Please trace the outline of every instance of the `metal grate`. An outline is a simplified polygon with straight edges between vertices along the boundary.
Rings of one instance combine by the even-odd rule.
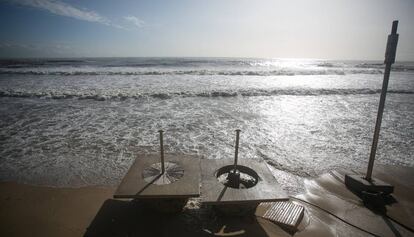
[[[276,224],[280,224],[290,229],[296,229],[303,217],[304,211],[304,207],[300,205],[295,204],[289,201],[279,201],[281,202],[276,202],[268,203],[266,204],[271,204],[271,207],[267,210],[263,216],[263,218],[276,222]]]

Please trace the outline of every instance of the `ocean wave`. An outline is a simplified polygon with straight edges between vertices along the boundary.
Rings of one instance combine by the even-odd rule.
[[[334,63],[330,62],[322,62],[315,65],[318,67],[325,67],[332,68],[339,67],[343,67],[343,64]]]
[[[402,62],[404,63],[397,63],[392,66],[392,71],[406,72],[410,71],[414,71],[414,65],[411,63],[406,63]],[[355,64],[355,68],[372,69],[382,69],[385,67],[383,63],[361,63],[356,65]]]
[[[0,70],[0,74],[36,75],[55,75],[59,76],[94,75],[126,75],[124,76],[133,75],[211,75],[234,76],[284,76],[307,75],[335,75],[358,74],[382,74],[382,70],[378,69],[337,69],[315,70],[291,70],[287,69],[273,70],[179,70],[167,71],[163,70],[145,71],[107,71],[69,70],[65,71],[51,70],[16,70],[4,69]]]
[[[262,90],[254,90],[222,91],[183,92],[165,92],[143,93],[124,93],[120,92],[112,93],[110,91],[105,93],[71,92],[49,91],[34,91],[12,90],[6,90],[0,91],[0,97],[38,98],[51,99],[90,99],[99,101],[112,100],[140,99],[147,98],[169,99],[175,97],[232,97],[243,96],[247,97],[252,96],[268,96],[287,95],[308,96],[331,95],[359,95],[376,94],[382,91],[379,89],[370,89],[366,88],[360,89],[304,89],[298,88],[296,89],[284,89]],[[406,90],[388,90],[388,93],[397,94],[414,94],[414,91]]]

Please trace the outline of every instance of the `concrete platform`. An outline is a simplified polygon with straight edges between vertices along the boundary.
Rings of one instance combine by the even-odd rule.
[[[346,174],[345,177],[345,184],[350,190],[355,192],[357,194],[362,194],[363,192],[378,193],[385,195],[391,194],[393,192],[394,188],[393,186],[377,178],[374,179],[374,178],[369,181],[364,178],[366,177],[359,175],[350,175]]]
[[[246,166],[254,170],[259,175],[259,179],[256,185],[247,189],[240,189],[230,188],[220,183],[216,176],[216,173],[219,168],[233,164],[233,159],[223,159],[217,160],[201,159],[202,179],[202,203],[209,205],[238,204],[246,204],[284,200],[288,200],[289,198],[287,194],[277,182],[266,165],[264,161],[255,159],[240,159],[238,165]]]
[[[160,185],[164,182],[157,182],[157,179],[162,179],[162,176],[154,176],[153,180],[148,181],[148,176],[146,176],[148,168],[160,162],[160,158],[159,154],[151,154],[147,155],[142,155],[138,156],[130,168],[115,192],[114,198],[131,198],[135,199],[150,198],[160,199],[165,198],[183,198],[198,197],[200,194],[200,157],[193,155],[189,155],[165,154],[165,162],[171,164],[175,164],[181,168],[184,172],[178,179],[171,183]]]

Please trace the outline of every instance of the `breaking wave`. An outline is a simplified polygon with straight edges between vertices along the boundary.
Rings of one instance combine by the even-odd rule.
[[[397,63],[392,66],[392,71],[407,72],[414,71],[414,65],[411,64],[413,63]],[[373,69],[380,69],[384,68],[384,64],[382,63],[362,63],[355,65],[356,68]]]
[[[59,76],[94,75],[126,75],[124,76],[133,75],[212,75],[235,76],[284,76],[307,75],[335,75],[358,74],[382,74],[382,70],[379,69],[361,68],[359,69],[336,69],[314,70],[310,70],[300,69],[296,70],[292,69],[266,70],[155,70],[151,71],[123,70],[71,70],[24,70],[0,69],[0,74],[34,75],[55,75]]]
[[[382,91],[379,89],[370,89],[366,88],[364,89],[285,89],[263,90],[249,90],[227,91],[217,91],[195,92],[175,92],[163,93],[159,92],[155,93],[119,93],[119,90],[115,93],[108,92],[102,93],[69,92],[49,91],[33,91],[11,90],[0,91],[0,97],[38,98],[51,99],[90,99],[99,101],[112,100],[140,99],[147,98],[169,99],[175,97],[215,97],[260,96],[294,95],[301,96],[335,95],[357,95],[376,94]],[[388,93],[397,94],[414,94],[414,91],[406,90],[388,90]]]

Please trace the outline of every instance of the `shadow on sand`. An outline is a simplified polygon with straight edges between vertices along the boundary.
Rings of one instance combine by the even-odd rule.
[[[178,214],[165,214],[152,211],[145,207],[145,205],[137,201],[123,201],[108,199],[104,203],[87,229],[83,237],[100,236],[98,237],[115,236],[119,237],[146,236],[155,236],[159,237],[166,236],[178,236],[182,237],[191,236],[255,236],[255,237],[268,236],[258,223],[254,217],[221,217],[214,214],[214,212],[197,210],[198,211],[187,210]]]

